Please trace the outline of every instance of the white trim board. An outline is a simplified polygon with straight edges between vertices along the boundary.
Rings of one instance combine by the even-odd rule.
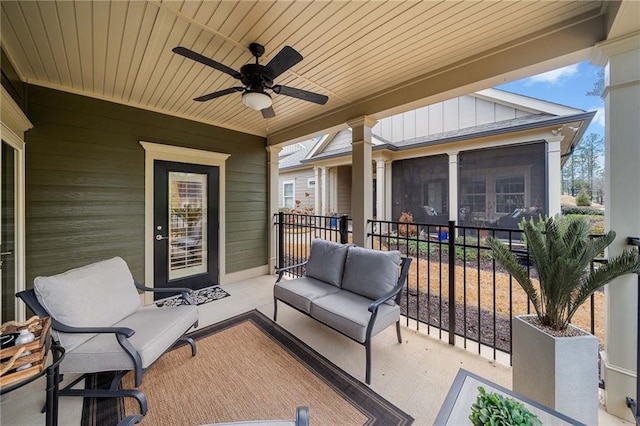
[[[154,287],[154,203],[154,160],[169,161],[219,167],[219,232],[218,258],[219,272],[218,283],[226,282],[226,240],[225,236],[226,212],[226,174],[225,163],[230,155],[208,151],[140,141],[145,151],[145,286]],[[145,304],[153,304],[153,295],[148,293],[145,296]]]
[[[15,274],[16,280],[15,293],[26,289],[26,255],[25,206],[25,172],[24,133],[34,127],[32,124],[4,87],[1,87],[0,139],[15,149],[15,233],[16,237],[15,254]],[[26,312],[24,304],[15,299],[15,320],[22,321],[26,319]]]

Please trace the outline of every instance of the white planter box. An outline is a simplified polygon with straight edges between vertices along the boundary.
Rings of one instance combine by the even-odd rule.
[[[569,416],[585,424],[594,425],[598,423],[598,342],[596,337],[590,334],[573,337],[554,337],[518,317],[513,319],[512,347],[513,391]]]

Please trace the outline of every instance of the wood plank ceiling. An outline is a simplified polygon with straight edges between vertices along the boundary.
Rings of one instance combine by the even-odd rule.
[[[461,1],[211,1],[3,1],[1,5],[1,27],[2,45],[21,76],[26,82],[118,102],[263,136],[364,99],[388,88],[400,87],[429,72],[580,16],[599,12],[602,1]],[[265,63],[285,45],[293,46],[305,59],[278,78],[276,83],[329,95],[329,104],[322,106],[274,94],[275,118],[263,119],[259,112],[244,107],[238,93],[202,103],[193,102],[194,97],[237,85],[232,77],[172,53],[171,48],[181,45],[212,58],[237,70],[253,59],[247,48],[254,41],[267,47],[261,63]]]

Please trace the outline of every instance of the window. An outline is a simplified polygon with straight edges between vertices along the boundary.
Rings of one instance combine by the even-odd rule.
[[[296,181],[290,180],[292,181],[287,181],[283,182],[283,206],[287,208],[292,209],[294,206],[295,183]]]
[[[514,175],[503,176],[499,176],[495,178],[496,213],[511,213],[516,209],[521,209],[525,207],[525,179],[524,174],[512,174]]]
[[[482,213],[486,211],[486,180],[485,176],[469,176],[462,181],[462,200],[460,205],[466,209],[468,209],[468,213]]]
[[[307,188],[315,188],[316,184],[315,178],[308,178],[307,181]]]

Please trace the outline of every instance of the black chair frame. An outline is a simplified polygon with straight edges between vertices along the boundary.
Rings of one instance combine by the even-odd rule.
[[[384,303],[395,298],[395,303],[399,305],[401,300],[401,291],[407,278],[412,258],[403,257],[400,266],[400,274],[397,282],[394,288],[388,293],[373,302],[369,305],[368,309],[371,314],[367,327],[365,341],[361,342],[325,323],[314,318],[317,321],[339,333],[360,344],[365,346],[366,358],[366,368],[365,381],[368,386],[371,382],[371,344],[373,328],[377,317],[379,306]],[[303,267],[306,263],[306,261],[302,263],[282,268],[276,269],[278,276],[276,283],[282,279],[285,272],[292,269]],[[278,306],[277,304],[278,300],[283,303],[310,317],[309,314],[293,306],[282,300],[278,299],[274,296],[274,322],[277,321]],[[400,320],[396,321],[396,330],[398,342],[402,343]]]
[[[16,297],[20,298],[34,314],[43,317],[51,317],[51,326],[53,330],[66,333],[114,334],[119,344],[131,359],[134,365],[134,377],[135,387],[139,387],[142,383],[143,374],[149,367],[143,369],[141,357],[138,352],[128,340],[136,332],[132,329],[125,327],[75,327],[64,324],[58,321],[50,315],[37,299],[34,289],[17,292]],[[120,389],[122,379],[129,370],[118,372],[111,383],[109,389],[73,389],[81,380],[85,379],[88,373],[83,374],[59,391],[59,396],[75,396],[100,398],[119,397],[130,397],[136,399],[139,404],[141,414],[146,415],[148,408],[146,397],[142,392],[136,389]],[[182,298],[189,304],[194,304],[190,297],[191,289],[181,288],[149,288],[135,282],[136,288],[141,291],[159,293],[180,293]],[[190,344],[192,357],[196,355],[197,351],[195,341],[187,336],[181,336],[171,347],[181,341]],[[198,320],[191,327],[198,327]]]

